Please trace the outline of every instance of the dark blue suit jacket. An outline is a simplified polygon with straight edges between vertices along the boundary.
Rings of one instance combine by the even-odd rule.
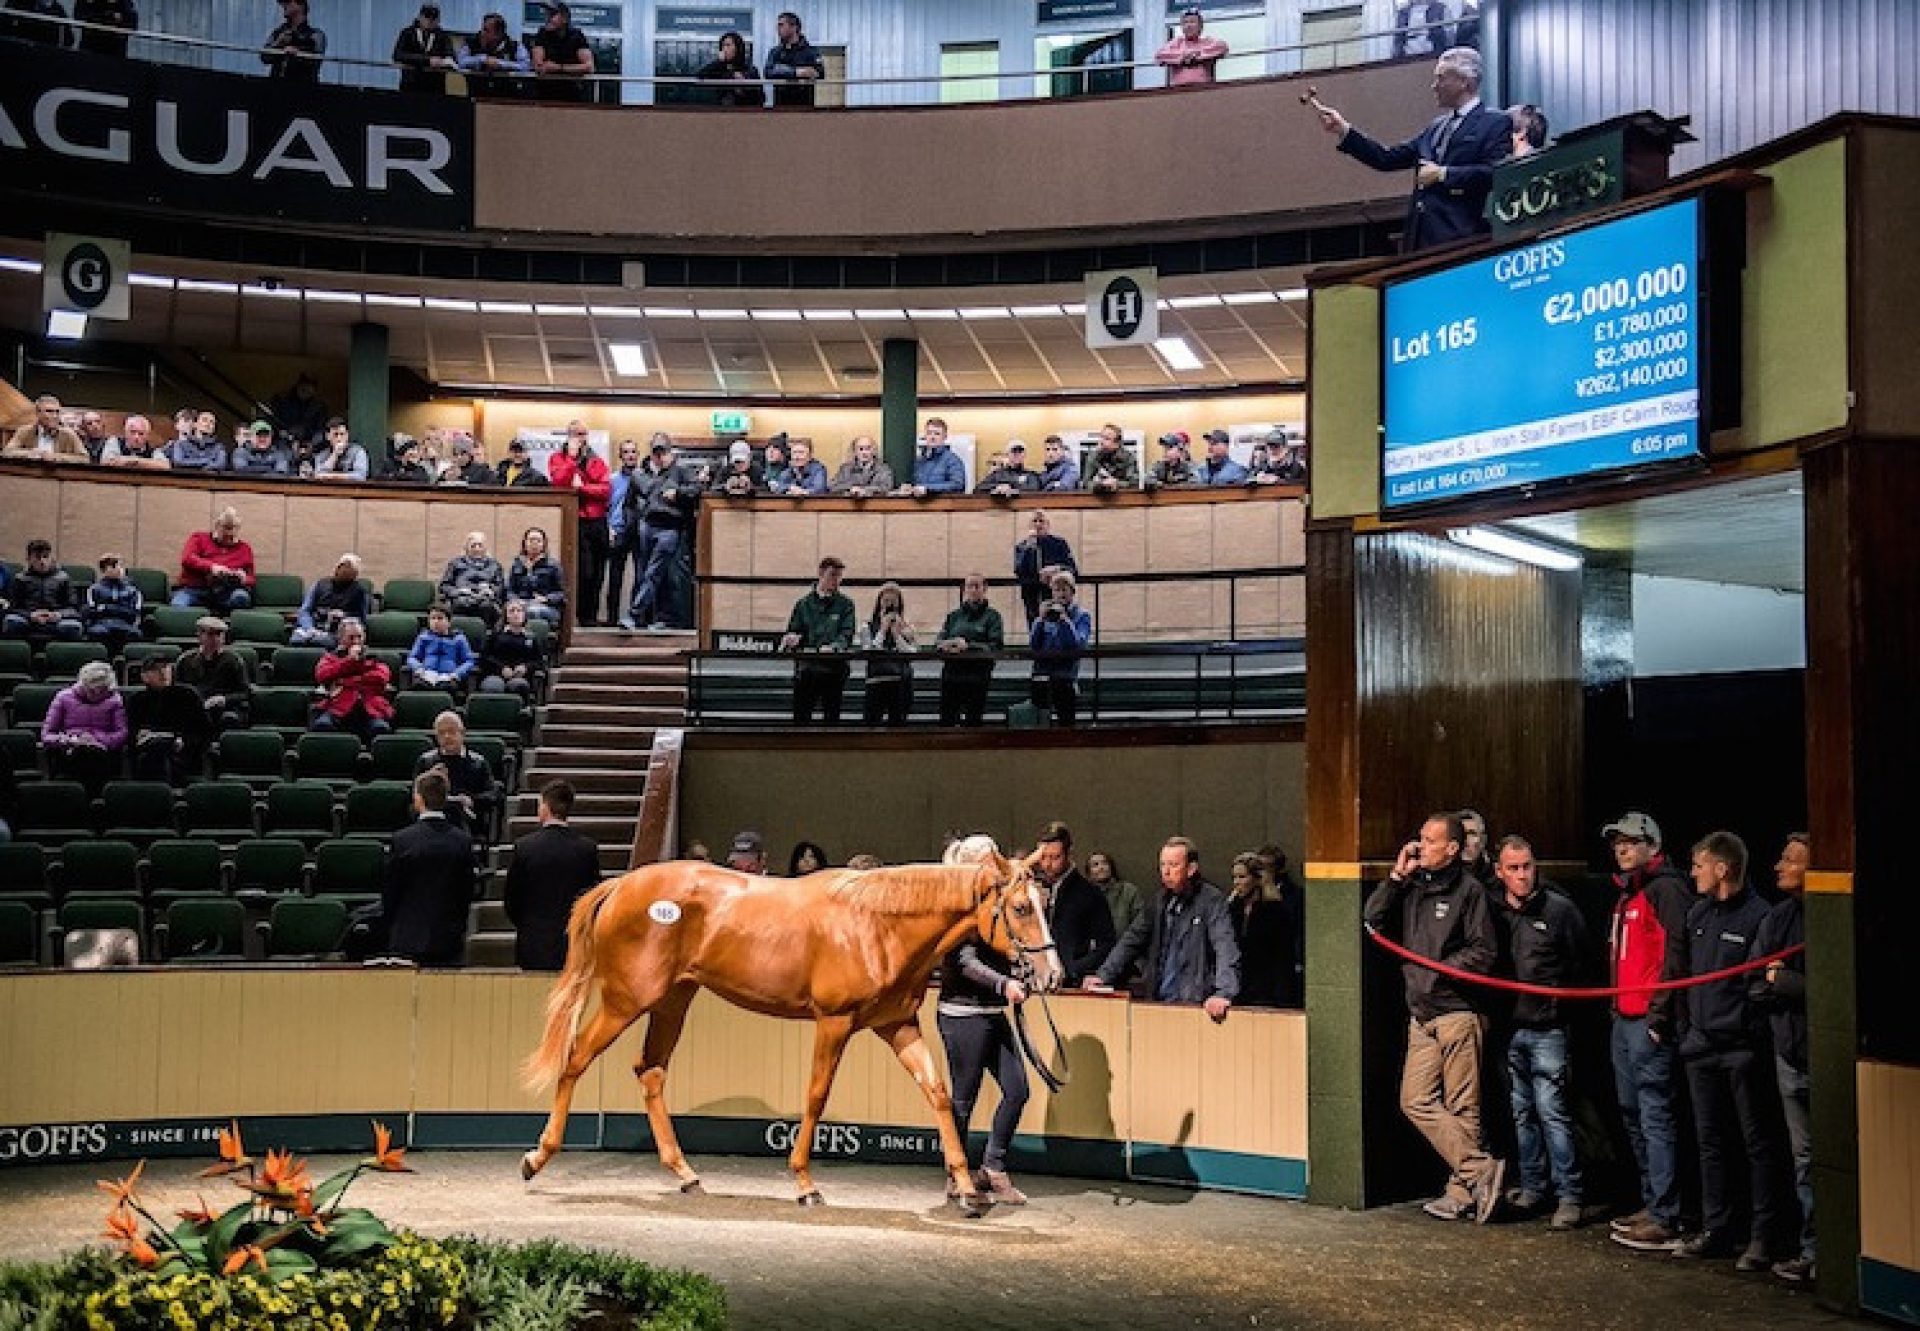
[[[1340,151],[1379,171],[1413,170],[1423,159],[1447,167],[1447,179],[1436,186],[1416,188],[1410,200],[1402,250],[1411,252],[1490,232],[1484,213],[1494,166],[1511,154],[1511,121],[1505,112],[1479,105],[1461,119],[1442,156],[1435,152],[1441,132],[1451,113],[1439,116],[1414,138],[1393,147],[1384,146],[1357,129],[1351,129],[1338,145]]]

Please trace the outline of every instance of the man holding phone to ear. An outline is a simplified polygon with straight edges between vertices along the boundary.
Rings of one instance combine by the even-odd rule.
[[[1488,1025],[1479,991],[1409,961],[1402,966],[1410,1022],[1400,1098],[1402,1112],[1450,1167],[1445,1193],[1423,1206],[1428,1215],[1445,1220],[1489,1221],[1499,1203],[1506,1164],[1486,1152],[1480,1130],[1481,1060]],[[1423,823],[1417,838],[1401,848],[1390,876],[1369,897],[1363,910],[1367,925],[1417,954],[1462,971],[1485,974],[1492,971],[1499,948],[1485,890],[1460,863],[1466,833],[1456,813],[1433,813]]]

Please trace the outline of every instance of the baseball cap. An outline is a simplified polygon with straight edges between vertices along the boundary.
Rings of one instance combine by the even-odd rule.
[[[1218,442],[1225,443],[1230,442],[1230,435],[1225,430],[1217,429],[1208,432],[1204,437],[1207,442]]]
[[[1661,833],[1657,823],[1649,816],[1640,811],[1628,811],[1616,820],[1607,824],[1602,830],[1603,837],[1610,841],[1619,838],[1642,840],[1655,845],[1662,844]]]
[[[1164,447],[1183,446],[1189,445],[1190,437],[1186,431],[1176,431],[1160,435],[1157,443]]]
[[[1005,451],[1009,453],[1019,453],[1024,455],[1026,451],[1026,446],[1023,441],[1015,439],[1008,442]]]
[[[752,453],[751,446],[745,439],[735,441],[729,446],[728,453],[730,461],[750,460]]]
[[[651,443],[649,452],[654,453],[672,452],[672,446],[670,443],[656,439]]]
[[[740,855],[761,853],[765,850],[762,835],[752,830],[743,830],[735,834],[730,847],[730,854]]]
[[[225,634],[228,629],[227,622],[216,616],[202,616],[196,621],[195,628],[197,632],[210,631],[215,631]]]
[[[270,434],[274,431],[271,423],[264,419],[256,419],[250,427],[250,434]]]
[[[1288,441],[1288,437],[1284,428],[1276,427],[1268,432],[1264,441],[1269,445],[1285,445]]]

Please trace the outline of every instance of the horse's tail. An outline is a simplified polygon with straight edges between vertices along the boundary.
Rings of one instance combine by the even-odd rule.
[[[544,1039],[523,1065],[523,1082],[529,1089],[538,1090],[556,1081],[567,1062],[595,972],[594,932],[601,906],[622,881],[617,879],[603,883],[577,899],[570,916],[567,965],[549,994]]]

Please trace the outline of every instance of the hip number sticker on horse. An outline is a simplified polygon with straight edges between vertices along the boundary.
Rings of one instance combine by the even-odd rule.
[[[648,909],[648,915],[655,922],[664,925],[676,923],[681,917],[680,907],[674,902],[662,900],[654,902]]]

